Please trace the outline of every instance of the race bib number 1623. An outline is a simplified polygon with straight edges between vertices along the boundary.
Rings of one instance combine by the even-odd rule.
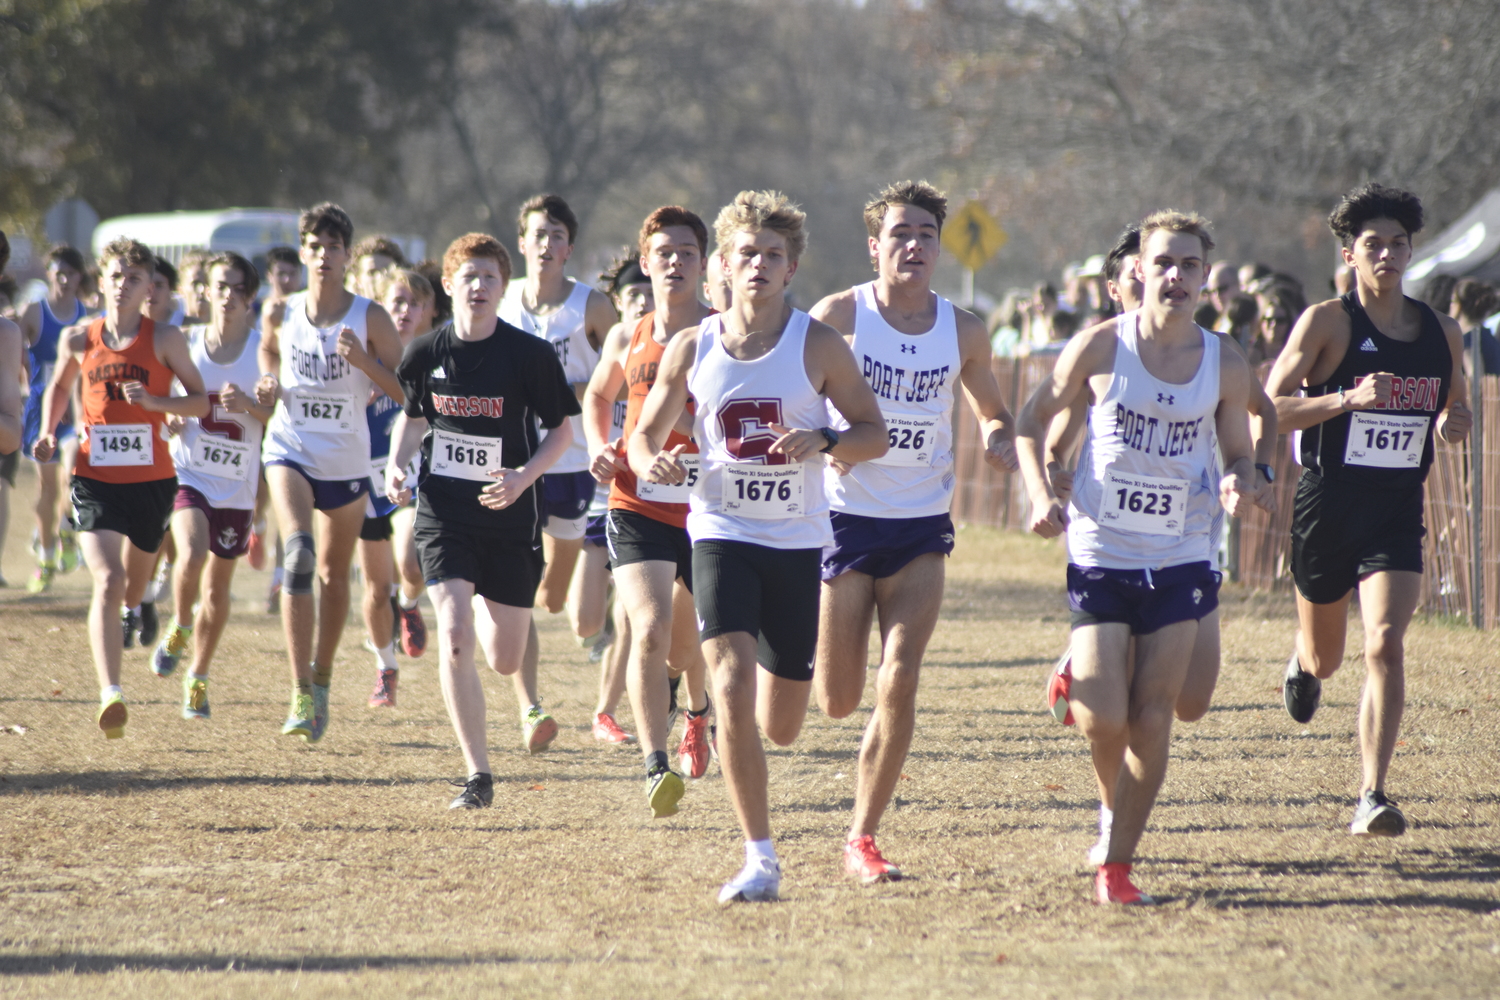
[[[1150,476],[1136,473],[1105,470],[1098,523],[1120,530],[1157,535],[1180,537],[1184,532],[1189,485],[1189,480]]]

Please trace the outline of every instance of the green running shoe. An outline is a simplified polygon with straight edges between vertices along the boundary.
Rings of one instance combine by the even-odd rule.
[[[187,719],[211,719],[207,693],[208,678],[188,673],[183,678],[183,699],[182,718]]]
[[[302,737],[306,740],[314,730],[314,712],[312,694],[302,694],[294,688],[290,712],[281,730],[282,735]]]

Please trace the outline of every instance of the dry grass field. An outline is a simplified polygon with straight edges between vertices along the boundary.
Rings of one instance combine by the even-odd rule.
[[[1171,768],[1138,863],[1138,882],[1166,905],[1129,912],[1096,908],[1085,853],[1094,838],[1096,800],[1084,741],[1042,712],[1043,677],[1066,636],[1060,547],[1028,537],[965,529],[951,564],[945,611],[923,677],[917,740],[879,843],[912,878],[867,890],[845,879],[839,863],[864,712],[837,723],[814,713],[797,745],[769,751],[774,827],[785,870],[781,903],[718,909],[714,893],[741,861],[740,838],[715,766],[670,820],[649,819],[637,752],[597,746],[587,731],[596,675],[557,619],[543,620],[543,698],[563,726],[554,750],[533,759],[522,752],[510,684],[487,674],[497,791],[493,810],[456,814],[444,809],[463,767],[438,694],[434,653],[404,665],[399,710],[365,708],[372,670],[351,626],[337,667],[330,732],[316,747],[278,736],[287,685],[279,623],[260,608],[267,576],[241,568],[236,609],[213,677],[211,724],[180,719],[178,681],[155,679],[141,650],[127,652],[124,683],[132,714],[126,739],[106,742],[91,721],[97,693],[85,637],[86,574],[75,572],[38,600],[25,598],[28,478],[21,482],[3,567],[12,589],[0,591],[0,726],[0,767],[0,994],[9,997],[557,996],[610,997],[1456,997],[1500,994],[1500,719],[1492,639],[1445,622],[1419,621],[1410,640],[1409,710],[1390,788],[1413,824],[1400,841],[1360,842],[1346,833],[1359,774],[1354,737],[1360,638],[1311,726],[1296,726],[1280,708],[1277,684],[1292,632],[1289,600],[1225,589],[1223,675],[1213,712],[1177,731]]]

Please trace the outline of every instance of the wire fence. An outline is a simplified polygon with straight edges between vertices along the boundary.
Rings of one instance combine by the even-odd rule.
[[[1479,628],[1492,628],[1500,621],[1500,376],[1484,376],[1478,386],[1475,427],[1468,440],[1452,446],[1437,439],[1434,461],[1425,486],[1425,542],[1421,607],[1426,613],[1458,617]],[[1301,470],[1292,453],[1290,434],[1278,439],[1274,460],[1277,511],[1272,515],[1256,509],[1238,522],[1230,521],[1227,564],[1231,578],[1258,590],[1290,591],[1290,532],[1294,495]],[[952,513],[955,522],[1026,531],[1029,503],[1021,477],[997,472],[983,461],[984,446],[975,421],[965,405],[956,416],[955,443],[956,484]],[[1053,357],[994,359],[994,369],[1000,388],[1016,411],[1053,368]]]

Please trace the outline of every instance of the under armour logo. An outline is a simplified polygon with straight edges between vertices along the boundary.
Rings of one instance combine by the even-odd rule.
[[[915,354],[917,350],[916,345],[910,345],[902,344],[897,346],[899,346],[899,350],[903,353],[908,353]]]
[[[1158,403],[1164,403],[1168,405],[1173,405],[1175,402],[1175,396],[1162,393],[1158,393],[1157,397]]]

